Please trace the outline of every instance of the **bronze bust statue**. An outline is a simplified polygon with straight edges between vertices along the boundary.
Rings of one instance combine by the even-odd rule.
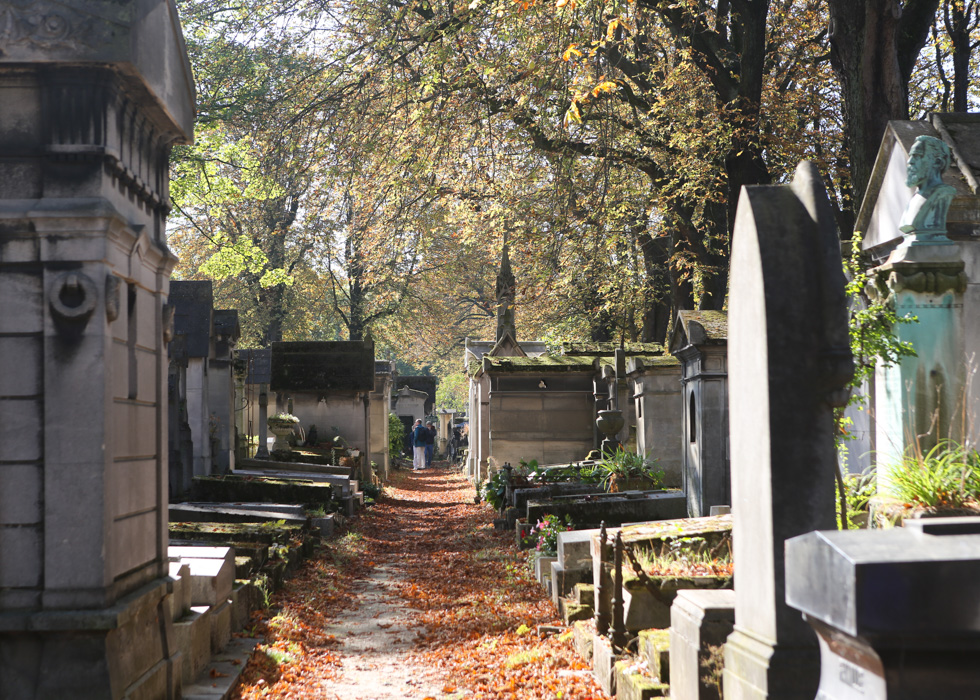
[[[950,149],[942,140],[931,136],[923,135],[916,139],[910,151],[907,163],[907,174],[906,185],[917,188],[902,217],[899,228],[904,233],[919,240],[946,241],[946,219],[951,201],[956,191],[954,187],[943,183],[942,176],[951,164],[952,157]]]

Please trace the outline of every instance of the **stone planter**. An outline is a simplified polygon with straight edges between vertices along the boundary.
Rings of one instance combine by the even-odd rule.
[[[608,491],[611,493],[629,491],[645,491],[660,490],[663,488],[655,481],[647,477],[621,477],[614,475],[610,478]]]
[[[275,436],[275,441],[273,447],[273,451],[283,451],[287,452],[291,449],[288,441],[288,437],[293,434],[297,423],[288,420],[276,419],[271,417],[266,421],[270,430]]]

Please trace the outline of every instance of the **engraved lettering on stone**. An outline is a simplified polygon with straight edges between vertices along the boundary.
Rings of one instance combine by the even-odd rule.
[[[839,678],[842,683],[860,693],[864,695],[864,671],[860,668],[843,660],[839,660]]]

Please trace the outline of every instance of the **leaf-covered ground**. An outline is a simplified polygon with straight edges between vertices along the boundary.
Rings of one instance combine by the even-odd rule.
[[[463,476],[442,468],[416,473],[397,471],[386,489],[387,497],[356,520],[347,535],[329,542],[274,598],[271,610],[253,629],[266,637],[245,672],[238,698],[339,698],[343,700],[397,697],[537,700],[605,698],[581,659],[573,652],[569,634],[538,637],[537,624],[558,625],[553,605],[529,574],[524,553],[516,552],[512,536],[494,532],[491,524],[494,514],[487,506],[473,505],[473,487]],[[399,624],[407,637],[406,650],[398,646]],[[419,689],[415,694],[397,694],[406,683]],[[356,635],[373,634],[369,642]]]

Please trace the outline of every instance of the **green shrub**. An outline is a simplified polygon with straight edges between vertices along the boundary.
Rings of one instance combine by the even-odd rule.
[[[502,470],[498,470],[492,474],[483,484],[480,490],[480,494],[483,500],[496,510],[500,510],[504,503],[507,482],[506,473]]]
[[[977,500],[980,495],[980,457],[975,450],[969,450],[951,440],[944,440],[924,454],[918,449],[910,449],[900,464],[890,470],[888,489],[892,496],[902,503],[913,506],[960,508]]]
[[[396,460],[401,456],[404,445],[404,425],[397,415],[390,412],[388,417],[389,425],[389,435],[388,442],[389,456],[392,461]]]
[[[664,471],[656,469],[657,460],[648,458],[644,455],[626,451],[620,445],[614,454],[605,457],[597,463],[595,469],[603,486],[607,490],[615,490],[617,482],[629,479],[644,477],[650,480],[652,488],[663,485]]]

